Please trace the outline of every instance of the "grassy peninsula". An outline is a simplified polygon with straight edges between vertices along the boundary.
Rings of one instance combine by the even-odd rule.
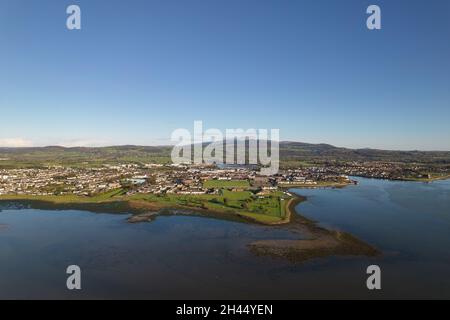
[[[43,196],[19,195],[0,195],[0,201],[13,201],[27,204],[35,208],[74,209],[97,211],[111,211],[126,213],[133,213],[138,221],[140,215],[154,217],[161,209],[180,209],[193,211],[206,215],[221,215],[225,218],[238,218],[266,225],[288,223],[290,214],[287,214],[288,202],[292,197],[281,191],[275,191],[263,196],[258,196],[249,191],[230,191],[223,188],[220,193],[216,195],[202,194],[198,195],[164,194],[159,195],[151,194],[144,194],[126,195],[126,190],[120,188],[115,190],[90,196],[64,195],[47,195]]]
[[[354,255],[375,256],[381,254],[378,250],[366,243],[347,233],[318,227],[316,223],[295,213],[296,206],[307,198],[279,191],[273,191],[263,196],[258,196],[249,191],[231,191],[224,189],[217,195],[191,195],[169,194],[160,195],[144,194],[127,195],[125,190],[121,188],[116,190],[87,197],[73,195],[45,196],[0,195],[0,203],[14,203],[38,209],[59,210],[66,210],[71,209],[110,213],[133,213],[127,220],[134,223],[151,221],[160,215],[197,215],[228,220],[282,227],[308,237],[296,240],[269,239],[256,241],[248,244],[249,249],[256,255],[287,259],[293,262],[302,262],[310,259],[335,255]]]

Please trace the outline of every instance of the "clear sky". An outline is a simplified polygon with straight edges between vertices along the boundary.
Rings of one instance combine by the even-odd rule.
[[[205,128],[279,128],[282,140],[333,144],[339,146],[395,149],[450,150],[450,0],[389,1],[373,0],[292,0],[142,0],[85,0],[0,0],[0,146],[85,145],[89,146],[127,144],[155,145],[168,143],[172,131],[178,128],[193,129],[193,120],[203,120]],[[80,5],[82,13],[82,30],[70,31],[66,28],[66,7],[71,4]],[[366,8],[371,4],[380,5],[382,12],[382,30],[371,31],[366,28]]]

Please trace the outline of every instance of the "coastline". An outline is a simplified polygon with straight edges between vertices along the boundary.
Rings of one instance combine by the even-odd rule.
[[[313,259],[334,256],[359,256],[376,257],[382,255],[381,251],[349,233],[318,226],[317,222],[307,218],[296,210],[297,205],[307,200],[307,197],[295,194],[288,205],[288,209],[290,213],[290,221],[285,227],[307,236],[307,239],[289,240],[272,239],[254,241],[248,245],[249,249],[256,255],[261,256],[268,256],[277,259],[286,259],[294,263],[301,263]]]
[[[312,189],[333,188],[343,188],[354,184],[350,182],[349,183],[331,182],[325,182],[321,184],[315,184],[317,185],[311,184],[292,183],[290,184],[279,184],[278,187],[283,190],[286,190],[294,188],[303,189]]]
[[[258,219],[258,213],[252,213],[240,212],[231,208],[226,208],[223,210],[216,210],[209,208],[176,205],[159,202],[152,202],[141,200],[129,199],[121,197],[116,199],[111,199],[103,201],[89,201],[89,198],[85,198],[74,197],[69,201],[62,197],[56,196],[46,196],[26,197],[4,195],[0,197],[0,204],[15,203],[19,208],[28,207],[34,209],[61,210],[79,210],[90,211],[96,213],[102,213],[133,214],[127,220],[132,223],[151,221],[161,215],[174,215],[178,214],[189,215],[196,215],[235,221],[260,224],[271,226],[289,224],[295,212],[295,206],[300,202],[307,199],[297,195],[290,196],[288,200],[285,200],[285,216],[276,221],[270,221]]]
[[[435,181],[450,180],[450,175],[434,177],[430,178],[388,178],[376,177],[361,175],[355,175],[352,177],[356,177],[368,179],[369,179],[392,181],[414,182],[430,183]],[[299,187],[294,187],[297,188]]]
[[[283,219],[271,222],[258,220],[246,215],[230,210],[222,211],[182,206],[168,206],[162,203],[158,203],[134,200],[111,200],[100,202],[59,202],[40,199],[27,199],[0,197],[0,209],[2,204],[14,204],[16,209],[27,208],[46,210],[80,210],[98,213],[123,214],[132,214],[126,220],[131,223],[151,222],[159,216],[190,215],[243,223],[250,223],[269,226],[275,228],[283,228],[306,236],[306,238],[300,238],[296,240],[271,239],[255,241],[248,244],[249,250],[258,256],[267,256],[285,259],[295,263],[322,257],[335,256],[377,256],[381,254],[377,249],[348,233],[319,227],[316,222],[301,215],[296,209],[297,205],[308,200],[304,196],[293,194],[285,204],[285,215]]]
[[[448,180],[450,179],[450,175],[446,175],[448,176],[443,176],[427,178],[421,178],[413,179],[415,178],[409,179],[404,179],[403,181],[417,182],[421,182],[430,183],[436,181]]]
[[[32,197],[8,196],[4,195],[0,197],[0,210],[2,204],[14,204],[13,208],[21,209],[24,208],[29,208],[41,210],[54,210],[58,211],[67,210],[74,210],[87,211],[95,213],[132,214],[128,219],[129,223],[146,222],[150,222],[159,216],[178,215],[194,215],[246,223],[252,223],[270,226],[290,223],[286,217],[272,221],[265,220],[266,216],[262,214],[241,212],[228,208],[221,210],[191,206],[176,205],[172,203],[152,202],[141,200],[122,198],[100,201],[89,201],[89,199],[78,198],[71,201],[67,201],[57,196],[43,197],[44,196]],[[286,210],[287,215],[290,217],[290,213]]]
[[[114,200],[99,202],[56,202],[51,200],[22,198],[14,198],[0,197],[0,212],[2,204],[13,205],[5,208],[19,209],[23,209],[27,208],[41,210],[61,211],[68,210],[75,210],[86,211],[94,213],[127,214],[132,215],[126,220],[131,223],[144,222],[153,221],[157,216],[178,215],[195,215],[241,222],[250,222],[250,219],[245,219],[236,214],[232,214],[228,212],[223,212],[198,208],[185,207],[181,206],[166,206],[160,203],[153,203],[134,200]]]

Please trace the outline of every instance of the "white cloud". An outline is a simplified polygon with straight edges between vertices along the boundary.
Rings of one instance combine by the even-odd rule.
[[[33,143],[29,140],[21,138],[0,138],[0,147],[29,147],[33,146]]]

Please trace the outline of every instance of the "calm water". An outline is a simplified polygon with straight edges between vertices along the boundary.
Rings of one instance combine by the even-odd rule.
[[[197,217],[176,216],[159,218],[152,223],[130,224],[126,222],[127,215],[104,214],[76,211],[45,211],[29,209],[19,210],[5,209],[0,212],[0,298],[178,298],[182,299],[205,298],[251,298],[255,299],[338,298],[450,298],[450,180],[430,184],[359,179],[360,185],[341,189],[298,190],[299,194],[308,196],[308,200],[296,208],[302,214],[318,221],[324,226],[345,230],[376,246],[384,252],[383,258],[333,257],[311,261],[299,265],[266,257],[256,257],[249,252],[246,245],[253,240],[294,238],[299,236],[284,230]],[[382,269],[382,290],[378,292],[368,291],[365,286],[366,277],[365,270],[369,264],[378,264]],[[66,278],[65,269],[70,264],[78,264],[82,270],[82,291],[69,292],[65,287]]]

